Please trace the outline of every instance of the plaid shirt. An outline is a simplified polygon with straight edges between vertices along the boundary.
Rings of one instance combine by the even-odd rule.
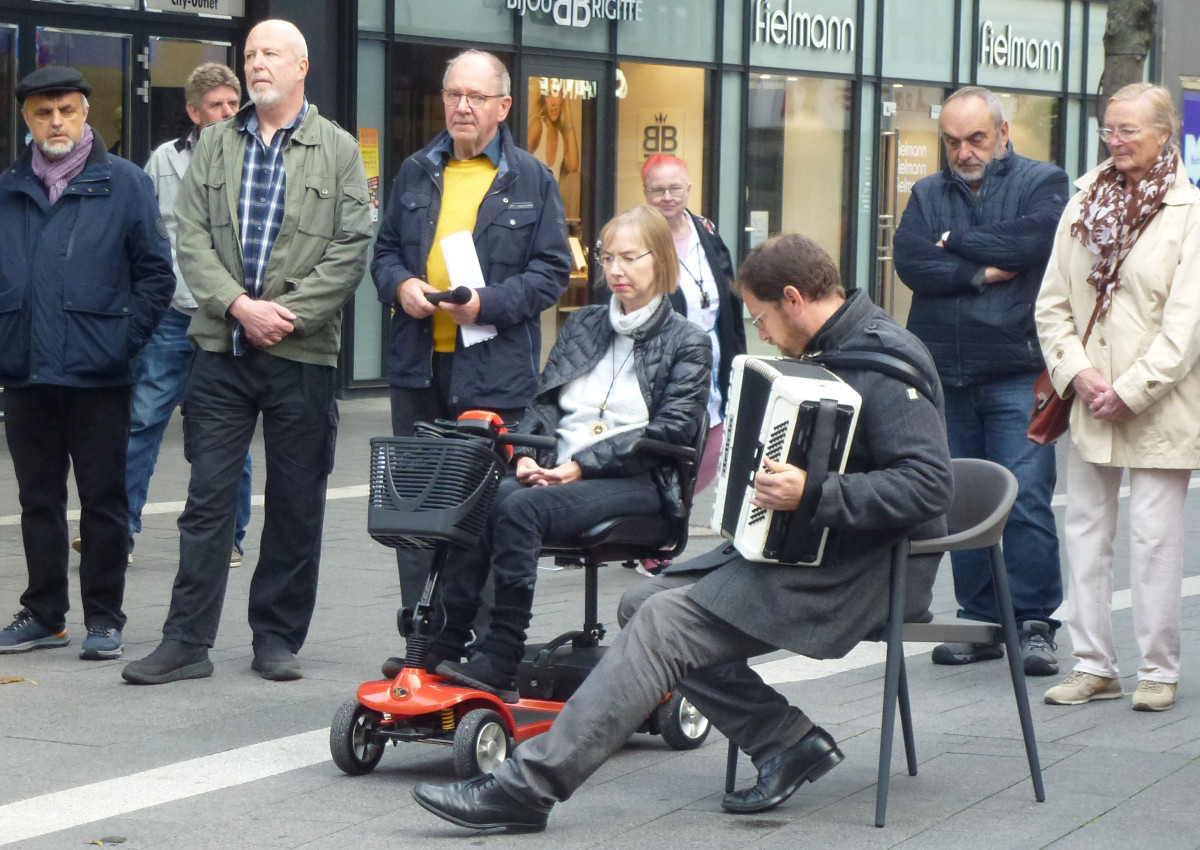
[[[244,286],[248,295],[256,299],[261,296],[263,280],[273,244],[283,220],[286,175],[283,163],[283,150],[306,115],[309,103],[305,100],[301,110],[291,123],[275,133],[269,146],[263,141],[256,112],[251,110],[238,129],[246,135],[246,147],[239,199],[239,220],[244,269]],[[233,331],[233,354],[244,355],[240,323]]]

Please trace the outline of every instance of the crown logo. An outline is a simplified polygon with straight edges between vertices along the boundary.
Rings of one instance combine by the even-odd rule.
[[[656,123],[661,124],[665,124],[668,116],[664,113],[660,113],[655,115],[655,119]]]

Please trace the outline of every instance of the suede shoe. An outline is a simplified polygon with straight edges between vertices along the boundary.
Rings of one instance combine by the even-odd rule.
[[[47,648],[65,646],[70,643],[70,637],[64,625],[56,628],[49,627],[36,620],[30,610],[25,607],[14,615],[14,620],[0,631],[0,654],[9,654],[25,652],[38,648]]]
[[[297,680],[304,677],[295,654],[280,646],[267,646],[255,648],[251,669],[260,673],[262,678],[273,681],[286,681]]]
[[[103,660],[120,658],[123,650],[122,632],[114,627],[88,626],[87,635],[81,647],[80,658],[86,660]]]
[[[932,652],[932,660],[934,664],[945,665],[962,665],[974,663],[980,661],[1000,659],[1005,655],[1002,644],[996,643],[948,642],[937,645]]]
[[[1152,711],[1156,712],[1169,710],[1175,705],[1176,683],[1168,683],[1149,680],[1140,680],[1132,699],[1132,708],[1136,711]]]
[[[814,727],[795,744],[763,764],[753,787],[725,794],[721,804],[725,811],[737,814],[751,814],[771,809],[787,800],[805,781],[814,782],[845,759],[833,737],[821,727]]]
[[[1055,675],[1060,671],[1054,652],[1057,648],[1050,625],[1043,621],[1032,620],[1024,622],[1020,625],[1019,635],[1024,671],[1026,675],[1038,676]]]
[[[544,831],[550,808],[539,809],[518,801],[501,788],[490,773],[472,779],[444,785],[420,783],[415,786],[412,793],[416,802],[430,812],[456,825],[476,830],[502,830],[512,833],[527,833]]]
[[[160,645],[146,657],[126,664],[122,671],[122,678],[128,683],[146,685],[161,684],[185,679],[204,678],[212,675],[214,668],[208,656],[208,646],[169,639],[164,639]]]
[[[520,698],[515,677],[496,670],[489,656],[480,652],[466,662],[456,662],[446,661],[436,665],[435,672],[449,683],[481,690],[499,697],[503,702],[511,704],[518,702]]]
[[[1117,679],[1098,676],[1074,669],[1060,684],[1047,690],[1044,695],[1044,703],[1054,705],[1079,705],[1093,700],[1116,699],[1123,696],[1123,691],[1120,683]]]

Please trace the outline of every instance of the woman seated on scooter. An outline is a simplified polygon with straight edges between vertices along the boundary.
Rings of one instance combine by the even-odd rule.
[[[678,286],[678,263],[669,226],[657,209],[641,204],[615,217],[601,230],[599,262],[612,297],[609,304],[584,307],[571,314],[550,353],[535,401],[525,412],[518,430],[557,437],[557,451],[516,450],[515,475],[502,480],[480,545],[470,556],[449,561],[440,590],[446,625],[430,646],[427,666],[449,682],[485,690],[510,703],[518,699],[515,675],[523,654],[532,608],[539,554],[543,543],[565,544],[596,523],[615,516],[682,512],[680,490],[673,468],[659,456],[630,450],[634,441],[643,436],[678,445],[693,445],[708,398],[712,367],[711,345],[707,334],[672,309],[668,296]],[[470,637],[481,591],[489,570],[495,582],[489,629],[469,661],[460,661]]]

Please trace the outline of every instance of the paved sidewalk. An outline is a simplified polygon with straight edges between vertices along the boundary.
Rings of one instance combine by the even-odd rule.
[[[232,572],[212,678],[143,689],[120,681],[120,665],[157,645],[178,557],[175,522],[188,482],[177,419],[172,423],[150,491],[151,507],[128,574],[125,660],[85,663],[76,657],[84,631],[74,586],[70,648],[0,657],[0,676],[30,679],[0,686],[0,846],[35,850],[82,847],[87,842],[124,837],[123,848],[142,850],[229,848],[465,847],[582,848],[940,848],[1200,848],[1200,675],[1200,595],[1184,598],[1184,673],[1175,710],[1162,714],[1134,713],[1127,698],[1077,707],[1045,706],[1040,694],[1058,679],[1029,679],[1048,800],[1035,803],[1004,662],[949,669],[932,665],[925,650],[910,657],[909,666],[920,771],[909,778],[898,741],[886,829],[872,826],[883,670],[879,647],[864,646],[840,662],[819,664],[777,653],[759,669],[840,740],[847,761],[773,812],[740,818],[720,812],[726,742],[715,734],[695,752],[672,752],[658,737],[638,736],[571,800],[555,809],[544,835],[479,837],[424,813],[409,797],[413,783],[454,779],[449,749],[416,743],[388,749],[378,769],[364,778],[343,775],[328,758],[328,725],[336,709],[401,646],[395,630],[397,594],[394,558],[364,532],[369,437],[389,431],[387,399],[356,397],[343,403],[337,467],[330,481],[321,590],[310,637],[301,656],[306,678],[292,683],[268,683],[253,673],[245,601],[257,551],[258,517],[252,522],[245,566]],[[6,623],[26,582],[15,489],[7,449],[0,445],[0,615]],[[579,623],[581,573],[546,570],[540,576],[531,640],[545,639]],[[1136,657],[1126,591],[1114,617],[1127,693],[1135,688]],[[601,611],[615,629],[615,603],[625,588],[644,579],[614,565],[602,573]],[[952,615],[955,606],[947,566],[937,584],[935,612]],[[1188,510],[1192,540],[1200,526],[1195,499]],[[1071,664],[1064,634],[1057,652],[1065,673]],[[712,537],[696,537],[691,552],[715,545]],[[743,758],[739,779],[750,782],[754,770]],[[1200,593],[1200,577],[1186,582],[1185,592]],[[711,505],[702,503],[695,517],[703,525]]]

